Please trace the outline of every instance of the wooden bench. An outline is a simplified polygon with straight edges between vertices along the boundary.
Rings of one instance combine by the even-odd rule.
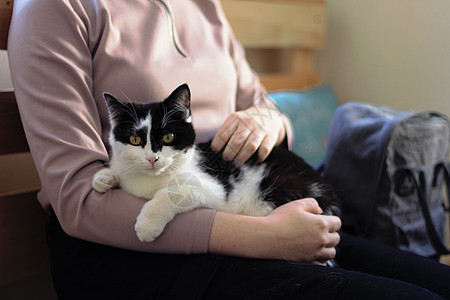
[[[48,248],[45,241],[45,226],[48,216],[39,205],[35,195],[39,189],[39,180],[26,141],[14,96],[14,91],[0,91],[0,299],[55,299],[49,271]],[[287,89],[306,89],[321,82],[315,67],[315,53],[323,47],[325,31],[325,7],[324,0],[266,0],[252,1],[223,0],[222,4],[237,37],[245,47],[250,64],[260,74],[262,82],[268,90]],[[0,0],[0,49],[6,50],[8,31],[12,13],[13,0]]]
[[[48,217],[37,201],[36,194],[40,187],[38,177],[28,148],[18,111],[13,90],[0,90],[0,299],[56,299],[51,280],[49,260],[49,250],[46,242],[45,229]],[[12,13],[13,0],[0,0],[0,49],[6,50],[9,26]]]

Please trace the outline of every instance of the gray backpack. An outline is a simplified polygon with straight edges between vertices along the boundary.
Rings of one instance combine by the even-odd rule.
[[[450,133],[448,120],[444,115],[434,112],[413,113],[359,103],[348,103],[338,108],[331,124],[327,154],[321,166],[322,173],[335,188],[342,202],[342,212],[343,230],[379,242],[429,257],[435,257],[449,253],[444,242],[444,230],[446,209],[444,205],[444,182],[447,188],[445,192],[449,194],[450,184],[448,156]]]

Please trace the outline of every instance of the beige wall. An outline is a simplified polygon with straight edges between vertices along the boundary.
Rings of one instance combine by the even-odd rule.
[[[340,102],[361,101],[414,110],[435,109],[450,115],[450,0],[327,0],[328,11],[327,42],[326,47],[319,55],[319,68],[322,75],[333,87]]]

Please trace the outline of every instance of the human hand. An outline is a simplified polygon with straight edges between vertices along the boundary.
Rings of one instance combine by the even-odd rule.
[[[297,261],[303,261],[319,263],[335,258],[336,253],[335,248],[341,239],[337,232],[341,226],[341,222],[339,218],[335,216],[322,215],[322,210],[315,199],[309,198],[304,199],[293,201],[279,207],[266,217],[267,221],[270,225],[271,231],[269,231],[277,241],[275,246],[279,252],[285,259]]]
[[[249,159],[255,152],[258,152],[259,161],[263,161],[270,153],[273,147],[281,143],[286,136],[285,128],[279,111],[265,107],[251,107],[245,110],[236,112],[230,115],[219,129],[210,146],[217,152],[224,148],[223,155],[224,159],[230,161],[235,160],[239,163],[243,163]]]
[[[256,217],[217,212],[215,218],[210,238],[209,251],[213,253],[253,258],[286,260],[312,262],[310,263],[324,262],[333,258],[336,254],[335,246],[339,243],[340,237],[337,232],[341,226],[341,222],[338,217],[321,215],[322,211],[315,199],[308,198],[290,202],[277,208],[266,217]]]

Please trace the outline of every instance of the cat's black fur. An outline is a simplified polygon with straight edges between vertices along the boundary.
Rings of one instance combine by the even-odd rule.
[[[169,145],[177,150],[186,151],[196,146],[201,156],[200,168],[220,181],[228,195],[233,188],[233,184],[241,180],[242,167],[233,162],[225,161],[222,157],[222,153],[217,153],[210,148],[211,142],[195,145],[195,131],[191,122],[185,121],[191,116],[190,105],[190,91],[186,84],[180,86],[166,99],[162,102],[140,104],[122,103],[111,95],[105,94],[112,120],[115,124],[113,131],[115,140],[125,144],[130,144],[129,137],[138,134],[142,140],[140,146],[145,147],[148,127],[139,128],[140,132],[136,132],[132,125],[141,119],[145,119],[147,115],[151,114],[151,150],[156,153],[165,145],[162,139],[163,134],[170,132],[176,136],[176,140]],[[290,151],[282,147],[275,147],[266,160],[261,163],[266,168],[260,183],[260,190],[264,200],[272,203],[277,207],[293,200],[310,197],[316,199],[325,213],[339,215],[337,198],[331,186],[325,182],[315,170],[302,159]],[[243,166],[257,167],[261,165],[257,162],[257,154],[254,154]]]
[[[310,197],[316,199],[325,213],[329,214],[340,215],[337,198],[331,185],[327,184],[314,169],[301,158],[296,155],[292,152],[282,147],[275,147],[267,158],[263,163],[266,167],[266,171],[260,185],[260,190],[264,192],[264,200],[271,202],[277,207],[293,200]],[[220,180],[228,193],[232,189],[230,182],[235,182],[240,180],[240,167],[233,162],[225,161],[222,157],[222,152],[217,153],[210,148],[211,142],[196,145],[201,151],[203,158],[201,167],[206,172]],[[180,146],[185,147],[190,143],[193,143],[195,139],[195,132],[191,123],[175,122],[174,126],[179,125],[176,130],[183,130],[182,134],[184,143]],[[152,107],[152,116],[155,120],[154,124],[159,124],[162,113],[160,108]],[[244,165],[256,166],[258,159],[256,152]],[[189,101],[185,101],[184,105],[188,110],[190,116],[190,91],[187,97]],[[181,85],[173,94],[188,89],[187,85]]]
[[[292,152],[282,147],[275,147],[263,163],[266,167],[266,172],[260,184],[260,190],[264,191],[264,200],[272,203],[277,207],[287,203],[293,200],[305,198],[315,198],[318,202],[320,206],[326,214],[339,215],[338,201],[332,186],[326,183],[314,169],[301,158],[296,155]],[[210,148],[211,142],[196,145],[202,150],[203,158],[203,167],[204,171],[217,178],[222,182],[226,190],[229,192],[231,188],[230,182],[235,182],[240,180],[240,167],[234,163],[223,160],[221,152],[217,153]],[[257,165],[258,158],[256,153],[244,164],[252,166]]]

